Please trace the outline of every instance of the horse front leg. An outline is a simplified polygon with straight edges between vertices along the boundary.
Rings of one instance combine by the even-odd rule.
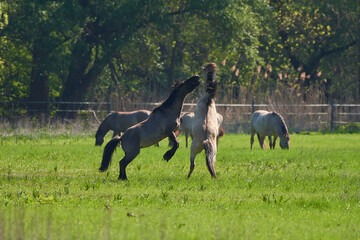
[[[270,135],[268,135],[269,142],[270,148],[271,150],[273,147],[272,140],[272,136]]]
[[[275,149],[276,142],[277,138],[277,136],[274,136],[273,145],[273,149]]]
[[[117,136],[121,137],[121,131],[116,129],[115,129],[113,133],[113,137]]]
[[[173,142],[172,143],[172,148],[165,153],[163,157],[164,159],[164,160],[168,161],[172,158],[179,146],[179,143],[176,136],[174,132],[170,132],[168,135],[169,141]]]
[[[255,132],[252,131],[251,134],[250,144],[250,148],[251,150],[254,142],[254,136]]]

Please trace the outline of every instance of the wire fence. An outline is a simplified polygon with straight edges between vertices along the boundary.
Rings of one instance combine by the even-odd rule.
[[[251,114],[256,110],[261,110],[275,111],[281,114],[284,118],[290,131],[296,132],[301,131],[308,131],[331,130],[341,126],[353,123],[360,124],[360,104],[337,104],[333,102],[330,104],[271,104],[257,103],[253,102],[248,104],[226,104],[216,103],[217,111],[224,116],[223,126],[226,132],[235,133],[249,132]],[[123,104],[111,102],[78,102],[50,101],[48,102],[24,102],[12,103],[0,102],[0,115],[5,116],[20,117],[28,114],[41,113],[48,118],[56,117],[61,113],[63,117],[69,114],[75,114],[83,119],[87,121],[94,121],[95,119],[89,109],[93,110],[101,121],[110,111],[131,111],[141,109],[151,110],[161,103],[150,102],[132,103]],[[193,112],[197,103],[184,103],[183,112]]]

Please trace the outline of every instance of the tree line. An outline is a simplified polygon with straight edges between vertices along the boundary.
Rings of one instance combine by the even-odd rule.
[[[268,101],[328,102],[334,100],[341,102],[355,102],[360,100],[359,51],[359,4],[357,0],[306,1],[286,0],[216,0],[212,1],[194,0],[57,0],[1,0],[0,5],[0,101],[12,104],[19,101],[42,102],[59,100],[64,101],[102,101],[106,99],[123,102],[132,101],[158,101],[164,98],[175,81],[184,80],[194,74],[200,74],[200,67],[209,61],[216,62],[219,68],[217,79],[219,83],[218,102],[250,102],[254,97]],[[38,104],[33,107],[43,110],[44,105]]]

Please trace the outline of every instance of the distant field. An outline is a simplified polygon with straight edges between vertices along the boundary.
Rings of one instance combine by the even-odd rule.
[[[167,140],[160,143],[160,148],[154,147],[143,149],[140,154],[127,168],[129,181],[118,181],[118,162],[124,154],[119,147],[115,153],[113,163],[107,174],[96,171],[100,165],[103,147],[94,147],[94,136],[76,136],[41,134],[29,136],[18,136],[0,137],[0,239],[360,239],[360,134],[327,134],[291,135],[290,151],[281,150],[278,145],[274,151],[260,149],[257,138],[252,151],[250,150],[250,135],[226,135],[220,140],[217,161],[215,165],[218,179],[212,179],[206,168],[204,152],[196,157],[196,167],[190,179],[185,178],[188,172],[190,150],[185,148],[185,138],[180,136],[180,147],[173,158],[167,163],[161,159],[167,148]]]

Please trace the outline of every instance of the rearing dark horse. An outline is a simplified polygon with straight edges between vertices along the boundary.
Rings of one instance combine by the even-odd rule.
[[[172,148],[165,153],[163,157],[166,161],[170,160],[179,146],[178,141],[174,132],[179,128],[179,117],[186,95],[191,92],[200,84],[199,80],[199,76],[194,76],[187,80],[177,83],[167,100],[158,107],[154,109],[148,119],[133,126],[126,130],[122,137],[116,136],[105,145],[100,171],[106,171],[112,159],[113,152],[120,142],[125,155],[119,163],[120,169],[119,179],[127,180],[126,169],[127,165],[139,154],[141,148],[149,147],[167,137],[173,143]]]

